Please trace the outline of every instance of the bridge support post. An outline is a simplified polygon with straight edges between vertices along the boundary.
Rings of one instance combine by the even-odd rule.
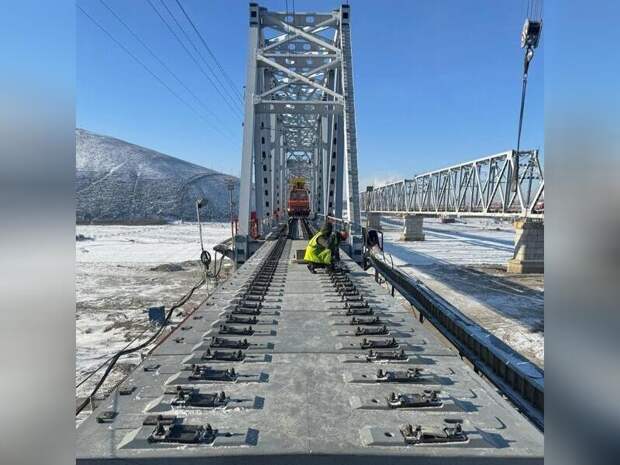
[[[404,215],[404,227],[403,232],[401,235],[400,240],[405,241],[422,241],[426,239],[423,232],[423,216],[419,215],[412,215]]]
[[[372,212],[368,212],[366,215],[366,223],[367,229],[370,229],[381,230],[381,215],[380,213]]]
[[[512,259],[508,261],[507,268],[507,272],[512,273],[544,273],[544,223],[541,221],[536,221],[529,219],[523,220],[518,220],[514,223],[515,229],[515,242],[514,255]]]
[[[249,248],[249,236],[245,235],[236,235],[234,239],[234,257],[236,268],[242,264],[250,257]]]

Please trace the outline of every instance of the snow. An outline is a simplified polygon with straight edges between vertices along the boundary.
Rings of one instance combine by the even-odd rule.
[[[85,378],[90,371],[94,369],[145,330],[144,335],[131,345],[136,345],[150,336],[154,331],[149,327],[146,309],[151,306],[162,305],[167,307],[179,300],[201,277],[201,268],[198,263],[201,250],[197,223],[192,223],[150,226],[119,226],[115,225],[97,226],[76,226],[76,235],[81,234],[94,240],[76,241],[76,383]],[[230,237],[230,225],[225,223],[205,223],[202,228],[205,247],[214,256],[213,246]],[[125,357],[118,363],[126,366],[110,378],[110,385],[121,379],[128,368],[140,362],[140,354]],[[206,296],[207,288],[201,288],[182,310],[189,311]],[[184,271],[164,272],[151,270],[155,266],[168,263],[179,263]],[[100,372],[78,389],[77,396],[86,395],[100,376]]]
[[[187,220],[195,219],[195,200],[204,197],[208,203],[201,213],[202,219],[223,220],[229,217],[229,182],[238,187],[238,179],[138,145],[107,136],[96,134],[83,129],[76,129],[76,217],[79,223],[149,224],[169,222],[181,218]],[[239,189],[235,188],[234,200]]]
[[[385,250],[396,267],[420,280],[451,303],[462,312],[537,365],[544,367],[544,277],[540,275],[520,275],[508,274],[504,271],[506,262],[513,257],[514,229],[510,223],[483,219],[458,220],[454,223],[442,224],[436,219],[424,218],[425,241],[405,242],[399,240],[403,220],[387,219],[382,220],[385,242]]]
[[[76,242],[76,262],[81,263],[146,263],[155,264],[180,262],[197,259],[200,254],[200,243],[198,227],[197,223],[173,224],[141,226],[126,226],[108,225],[104,226],[80,225],[76,226],[76,234],[81,234],[95,240]],[[226,223],[209,223],[203,225],[203,238],[206,249],[210,249],[213,256],[212,248],[232,235],[230,225]]]

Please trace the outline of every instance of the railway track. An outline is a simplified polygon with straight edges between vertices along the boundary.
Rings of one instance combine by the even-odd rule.
[[[212,297],[148,357],[77,429],[77,463],[82,465],[134,463],[147,465],[208,463],[285,464],[373,464],[381,461],[397,464],[437,463],[543,463],[543,434],[459,357],[436,339],[418,320],[342,251],[342,268],[310,274],[304,264],[295,262],[296,251],[305,247],[306,240],[289,239],[291,234],[303,234],[310,227],[300,218],[273,240],[269,240],[215,292]]]
[[[389,264],[378,254],[369,254],[370,262],[377,272],[411,304],[419,311],[420,323],[426,318],[458,350],[459,354],[471,362],[476,372],[482,374],[489,380],[542,431],[544,430],[544,371],[525,358],[489,332],[465,316],[455,307],[421,283]]]
[[[313,233],[312,227],[310,225],[309,221],[305,218],[290,218],[288,225],[288,238],[295,240],[308,240],[312,237]]]

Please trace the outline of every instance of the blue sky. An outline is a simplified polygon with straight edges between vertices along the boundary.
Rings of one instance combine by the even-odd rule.
[[[515,147],[523,54],[518,42],[527,7],[527,0],[383,0],[351,0],[353,61],[354,68],[360,185],[403,177]],[[133,142],[208,167],[236,175],[240,173],[241,115],[233,113],[145,0],[104,0],[217,117],[220,130],[188,108],[78,10],[77,15],[77,57],[76,126]],[[244,84],[247,50],[247,0],[183,0],[181,2],[240,93]],[[177,94],[189,102],[195,102],[189,94],[98,0],[78,0],[78,4],[160,77]],[[543,111],[544,35],[531,67],[522,147],[544,148]],[[336,9],[340,2],[316,0],[296,0],[296,11]],[[286,0],[260,1],[270,9],[285,9]],[[174,0],[163,0],[182,22],[183,18]],[[164,14],[160,0],[150,0]],[[183,23],[189,33],[190,25]]]

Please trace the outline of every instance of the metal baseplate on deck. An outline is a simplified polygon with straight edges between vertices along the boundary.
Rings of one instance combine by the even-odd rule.
[[[218,289],[198,310],[142,363],[78,428],[77,464],[166,463],[171,465],[193,463],[243,463],[248,464],[329,463],[374,464],[378,462],[412,464],[446,460],[454,464],[471,464],[483,459],[490,463],[543,463],[543,434],[466,364],[459,355],[439,342],[415,317],[345,254],[337,271],[318,269],[316,274],[291,259],[304,242],[284,239],[266,243]],[[360,309],[371,310],[370,314],[346,314]],[[183,342],[174,342],[176,334],[183,335]],[[222,326],[236,330],[220,332]],[[256,318],[252,325],[246,318]]]

